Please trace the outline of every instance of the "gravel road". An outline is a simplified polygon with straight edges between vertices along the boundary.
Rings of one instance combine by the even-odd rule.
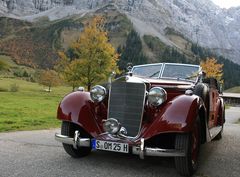
[[[57,130],[30,131],[7,133],[0,133],[0,177],[77,177],[107,177],[111,176],[118,177],[175,177],[179,176],[175,170],[173,158],[162,158],[148,157],[144,160],[140,160],[137,156],[107,152],[94,152],[88,157],[80,159],[74,159],[68,156],[64,151],[61,145],[54,140],[54,133],[59,132],[58,128]],[[239,177],[240,171],[240,125],[234,123],[240,116],[240,108],[231,108],[226,111],[226,118],[227,122],[224,128],[224,132],[223,139],[219,141],[214,141],[210,143],[202,145],[200,157],[200,167],[195,177]]]

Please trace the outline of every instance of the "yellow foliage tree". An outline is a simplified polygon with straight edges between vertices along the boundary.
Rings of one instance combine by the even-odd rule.
[[[206,61],[201,61],[201,63],[200,64],[203,70],[206,74],[206,78],[210,78],[213,77],[215,78],[222,83],[223,82],[222,78],[223,74],[223,64],[218,64],[216,59],[214,58],[207,58]]]
[[[62,75],[65,81],[69,83],[74,87],[80,84],[86,87],[89,91],[92,86],[107,79],[109,75],[113,70],[118,72],[117,63],[119,56],[114,48],[109,42],[106,31],[104,31],[104,19],[101,17],[96,17],[89,22],[86,26],[84,30],[80,35],[79,39],[70,46],[71,52],[72,50],[74,54],[74,58],[68,58],[65,53],[61,52],[59,53],[60,59],[57,65],[57,69]]]
[[[82,84],[82,81],[84,77],[82,72],[80,71],[84,68],[81,67],[85,67],[81,64],[83,62],[80,60],[74,60],[68,64],[65,68],[63,78],[64,76],[65,81],[71,85],[73,89]]]
[[[51,86],[52,87],[60,85],[60,80],[57,72],[53,70],[46,70],[42,72],[41,73],[39,79],[39,83],[43,85],[48,87],[48,92],[52,91],[51,90]]]

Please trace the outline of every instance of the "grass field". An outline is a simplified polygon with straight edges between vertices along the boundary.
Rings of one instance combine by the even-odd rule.
[[[25,130],[47,129],[51,128],[60,127],[60,122],[56,118],[56,113],[58,104],[64,95],[71,91],[71,87],[59,87],[53,88],[51,93],[44,91],[44,87],[36,83],[27,82],[22,80],[13,79],[5,78],[0,78],[0,95],[0,132],[10,131]],[[17,92],[11,92],[9,91],[12,84],[15,84],[19,87]]]

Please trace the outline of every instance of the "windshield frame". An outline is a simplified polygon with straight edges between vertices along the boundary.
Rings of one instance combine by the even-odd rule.
[[[136,76],[148,78],[157,79],[175,80],[184,81],[192,82],[194,83],[198,81],[199,80],[199,76],[200,75],[196,76],[196,80],[187,79],[183,78],[169,77],[163,77],[164,70],[166,66],[166,65],[183,66],[195,67],[198,68],[198,74],[200,74],[202,70],[201,67],[202,66],[189,64],[175,63],[155,63],[153,64],[147,64],[141,65],[137,65],[133,67],[131,72],[132,72],[134,76],[134,70],[134,69],[142,67],[152,66],[159,65],[159,67],[161,67],[160,70],[158,77],[151,77],[139,75],[135,75]],[[161,64],[162,66],[160,66]]]

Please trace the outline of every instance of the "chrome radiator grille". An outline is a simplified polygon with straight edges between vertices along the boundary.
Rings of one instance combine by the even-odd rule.
[[[109,106],[108,118],[114,118],[118,120],[121,124],[121,125],[127,129],[128,135],[129,136],[134,137],[138,134],[142,121],[143,108],[145,99],[145,92],[146,88],[144,83],[130,83],[119,81],[117,81],[112,83],[110,95]]]

